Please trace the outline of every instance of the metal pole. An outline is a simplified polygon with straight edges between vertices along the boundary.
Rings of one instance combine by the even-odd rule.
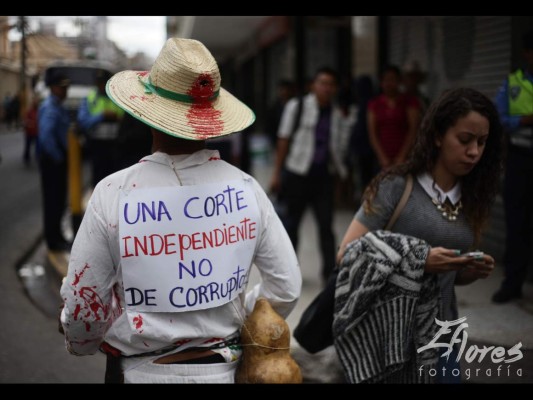
[[[69,193],[70,207],[72,219],[72,229],[75,236],[81,223],[83,214],[82,205],[82,176],[81,153],[81,146],[76,131],[75,123],[71,123],[68,133],[68,175]]]
[[[26,46],[26,20],[24,16],[19,16],[19,27],[21,34],[21,62],[19,94],[20,106],[19,113],[20,111],[20,120],[22,121],[24,117],[26,110],[26,55],[27,51]]]

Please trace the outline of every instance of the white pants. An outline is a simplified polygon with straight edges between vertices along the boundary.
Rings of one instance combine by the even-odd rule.
[[[128,360],[123,360],[124,378],[124,383],[234,383],[235,375],[239,360],[227,363],[205,364],[156,364],[151,361],[132,367],[128,368]]]

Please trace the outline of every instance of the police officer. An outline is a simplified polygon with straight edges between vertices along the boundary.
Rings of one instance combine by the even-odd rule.
[[[66,207],[67,185],[67,135],[70,119],[68,112],[62,104],[66,97],[70,83],[69,79],[58,71],[53,71],[48,78],[47,84],[50,88],[51,93],[40,106],[38,112],[38,131],[37,152],[41,179],[43,199],[44,235],[49,250],[56,251],[69,250],[69,244],[61,232],[61,219]]]
[[[522,296],[522,286],[526,278],[527,268],[530,258],[533,228],[529,223],[532,210],[531,206],[533,197],[533,29],[523,35],[523,53],[526,63],[526,68],[511,73],[497,94],[496,103],[502,123],[509,135],[509,142],[505,177],[504,192],[506,227],[506,246],[504,258],[505,268],[505,277],[500,288],[492,297],[494,303],[503,303]]]
[[[103,178],[119,169],[116,159],[116,151],[119,123],[123,115],[123,111],[110,100],[105,91],[105,85],[111,74],[105,70],[98,70],[95,78],[96,88],[92,90],[84,101],[83,100],[78,111],[78,122],[80,127],[87,133],[92,161],[92,185],[95,186]]]

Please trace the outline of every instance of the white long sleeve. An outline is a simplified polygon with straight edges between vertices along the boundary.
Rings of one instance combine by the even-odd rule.
[[[301,292],[301,276],[297,259],[288,236],[263,189],[253,178],[234,167],[219,159],[218,151],[203,150],[190,155],[171,156],[161,153],[156,153],[143,159],[140,163],[107,177],[98,184],[94,191],[73,245],[68,273],[60,292],[65,304],[61,319],[66,335],[67,346],[72,353],[80,355],[93,354],[104,341],[127,355],[154,351],[178,343],[227,337],[241,328],[247,310],[251,310],[257,297],[265,297],[281,315],[288,316]],[[130,310],[126,304],[123,283],[119,228],[119,191],[141,188],[171,187],[179,185],[179,181],[185,186],[242,179],[249,181],[255,195],[260,213],[260,220],[253,261],[261,274],[262,280],[246,297],[244,304],[239,296],[227,303],[217,307],[185,312],[140,312]]]

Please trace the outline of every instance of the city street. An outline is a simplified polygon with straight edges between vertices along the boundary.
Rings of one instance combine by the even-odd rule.
[[[0,383],[45,383],[102,382],[105,366],[105,358],[101,355],[80,358],[69,355],[65,349],[63,337],[57,330],[57,320],[47,316],[34,306],[24,292],[23,286],[17,276],[16,266],[31,249],[41,243],[42,231],[42,219],[40,187],[38,170],[35,162],[27,169],[22,160],[24,136],[21,131],[6,133],[4,127],[0,125],[0,152],[2,156],[0,167],[0,252],[1,256],[0,281],[2,327],[0,331],[0,342],[4,344],[0,350]]]

